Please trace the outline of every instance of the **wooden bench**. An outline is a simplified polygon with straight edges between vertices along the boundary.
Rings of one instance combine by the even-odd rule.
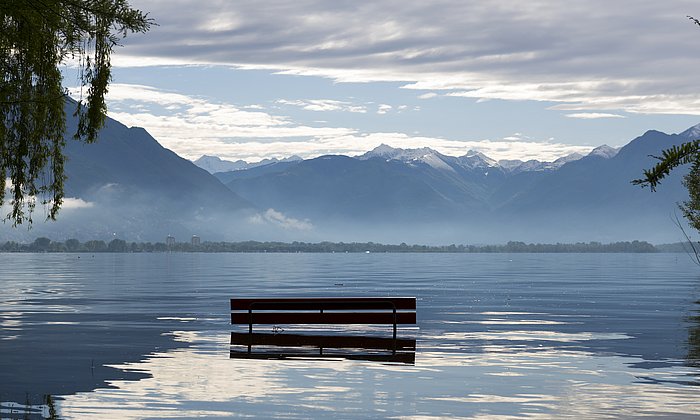
[[[253,324],[277,325],[282,324],[325,324],[329,325],[350,324],[384,324],[393,325],[393,339],[396,339],[397,324],[416,324],[416,297],[320,297],[318,298],[249,298],[231,299],[231,324],[249,324],[249,334],[253,334]]]

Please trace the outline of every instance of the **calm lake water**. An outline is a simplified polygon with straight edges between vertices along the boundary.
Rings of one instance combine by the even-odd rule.
[[[0,254],[0,418],[152,419],[177,418],[533,418],[700,418],[700,268],[682,254],[79,254]],[[246,332],[248,327],[230,326],[229,298],[250,296],[417,296],[418,326],[399,328],[399,338],[416,338],[415,364],[305,357],[282,360],[230,359],[230,332]],[[352,333],[391,336],[391,326],[357,327]],[[295,326],[283,326],[287,332],[299,332]]]

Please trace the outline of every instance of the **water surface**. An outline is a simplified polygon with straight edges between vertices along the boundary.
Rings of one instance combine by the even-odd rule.
[[[700,270],[685,255],[661,254],[165,254],[0,254],[0,275],[4,294],[0,309],[0,412],[21,411],[21,405],[34,404],[34,418],[49,417],[43,395],[53,395],[59,418],[227,418],[243,416],[293,418],[399,417],[404,418],[572,418],[700,417],[698,398],[700,379]],[[400,328],[399,336],[416,338],[415,364],[392,364],[355,360],[254,360],[229,358],[229,333],[243,329],[229,325],[229,297],[271,296],[416,296],[418,300],[418,325]],[[391,327],[373,326],[353,333],[390,336]]]

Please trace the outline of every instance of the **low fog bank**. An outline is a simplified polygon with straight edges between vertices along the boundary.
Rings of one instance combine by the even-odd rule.
[[[360,242],[436,245],[463,244],[504,244],[510,241],[533,243],[621,242],[638,240],[655,244],[672,243],[686,240],[676,222],[676,204],[672,201],[656,202],[657,209],[649,210],[649,206],[633,211],[623,207],[610,209],[592,205],[542,211],[491,213],[487,211],[472,212],[468,215],[447,214],[417,217],[413,214],[398,214],[391,211],[374,213],[371,218],[364,215],[312,214],[303,210],[291,211],[269,208],[242,207],[237,203],[204,191],[193,191],[186,195],[170,194],[112,183],[86,190],[80,198],[66,198],[56,221],[46,221],[47,210],[38,204],[33,216],[34,224],[13,227],[9,221],[0,227],[0,241],[30,242],[39,236],[58,240],[77,239],[81,241],[122,239],[128,242],[164,242],[169,235],[179,242],[188,242],[195,234],[201,241]],[[690,235],[695,232],[681,220],[682,225]],[[10,210],[6,204],[0,210],[6,215]]]
[[[255,226],[246,221],[255,215],[253,210],[239,209],[224,212],[220,209],[216,211],[201,207],[185,207],[176,201],[159,199],[157,205],[149,201],[147,196],[136,196],[129,200],[113,200],[85,201],[86,205],[77,207],[63,206],[56,221],[46,220],[46,211],[38,206],[33,216],[34,221],[31,225],[25,224],[13,227],[10,221],[0,226],[0,240],[23,242],[41,236],[57,239],[100,240],[109,241],[116,238],[128,241],[141,242],[164,242],[168,235],[176,237],[178,241],[188,240],[194,235],[205,237],[211,240],[225,240],[243,235],[248,236],[253,234]]]
[[[384,224],[374,224],[319,225],[313,232],[298,236],[298,240],[342,242],[356,242],[397,243],[436,245],[463,244],[502,244],[512,241],[520,241],[528,243],[562,243],[595,242],[607,243],[639,240],[655,244],[672,243],[686,240],[682,232],[669,217],[664,229],[656,229],[649,223],[637,220],[631,220],[613,227],[603,226],[579,225],[565,221],[544,221],[540,224],[520,224],[516,222],[502,223],[467,222],[459,223],[432,223],[400,225]],[[687,232],[693,231],[686,227]]]
[[[153,204],[138,206],[139,200],[100,202],[88,201],[61,209],[58,221],[44,221],[45,214],[40,208],[36,211],[31,229],[24,225],[13,227],[8,221],[0,227],[0,241],[30,242],[40,236],[59,241],[76,238],[81,241],[122,239],[128,242],[165,242],[167,235],[173,236],[177,242],[189,242],[194,234],[202,241],[222,241],[233,242],[246,241],[313,242],[370,242],[386,244],[419,244],[435,246],[454,244],[495,245],[515,241],[530,243],[556,243],[645,241],[654,244],[672,243],[686,240],[670,214],[666,219],[638,217],[619,218],[613,222],[609,219],[594,219],[577,215],[545,215],[518,220],[512,219],[504,222],[491,218],[456,221],[415,222],[390,220],[369,222],[351,221],[318,221],[290,216],[274,209],[211,210],[195,207],[187,209],[177,208],[178,202],[161,202],[155,210]],[[691,228],[685,226],[686,232],[695,233]]]

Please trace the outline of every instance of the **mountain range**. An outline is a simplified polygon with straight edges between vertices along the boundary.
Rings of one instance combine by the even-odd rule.
[[[459,157],[445,155],[429,148],[400,149],[382,145],[360,156],[327,155],[311,159],[272,159],[255,163],[225,161],[209,155],[196,161],[208,171],[164,148],[142,128],[127,127],[109,118],[96,143],[87,145],[67,138],[66,199],[57,222],[41,222],[40,209],[30,230],[2,225],[0,240],[25,240],[44,235],[56,240],[75,238],[82,240],[119,238],[131,241],[163,241],[168,234],[183,242],[198,234],[203,240],[370,241],[390,243],[465,244],[501,243],[511,240],[538,242],[614,241],[638,239],[658,243],[683,239],[672,219],[677,203],[688,196],[681,182],[683,171],[672,173],[655,194],[629,183],[656,162],[649,155],[658,155],[662,149],[696,138],[700,133],[700,124],[676,135],[649,131],[618,150],[604,145],[585,156],[571,155],[552,162],[504,160],[497,161],[473,150]],[[67,119],[67,135],[75,131],[75,120]]]
[[[204,155],[194,161],[194,164],[211,173],[223,172],[239,170],[250,169],[258,166],[262,166],[280,162],[292,162],[301,160],[301,158],[297,156],[292,156],[287,158],[281,159],[274,158],[264,159],[258,162],[254,162],[250,163],[243,160],[230,161],[221,159],[217,156]]]
[[[453,162],[470,167],[499,167],[508,172],[537,171],[556,169],[569,162],[580,159],[583,155],[575,153],[562,157],[552,162],[544,162],[536,160],[523,161],[519,160],[502,160],[496,161],[477,151],[469,150],[466,155],[457,158],[444,155],[430,148],[407,149],[400,149],[383,144],[359,157],[361,160],[376,157],[407,162],[422,162],[429,165],[433,164],[444,167],[449,162]],[[272,158],[250,163],[243,160],[230,161],[214,156],[204,155],[193,162],[198,166],[213,174],[250,169],[256,167],[288,162],[293,163],[304,160],[297,155],[282,159]],[[613,157],[619,149],[604,145],[593,150],[591,154],[606,157]]]
[[[641,176],[642,169],[648,168],[656,162],[650,155],[658,155],[661,150],[694,138],[697,126],[682,133],[671,135],[651,130],[618,150],[607,146],[598,147],[586,156],[568,156],[553,162],[496,161],[474,150],[460,157],[447,156],[429,148],[399,149],[383,145],[360,156],[324,156],[313,159],[272,163],[245,170],[215,173],[233,192],[263,208],[273,208],[294,218],[307,220],[319,229],[335,237],[349,237],[359,240],[368,236],[383,241],[418,238],[427,243],[494,243],[515,239],[527,241],[606,241],[644,239],[656,242],[681,240],[681,234],[672,221],[677,204],[688,196],[681,183],[682,172],[673,173],[657,193],[631,185],[630,181]]]

